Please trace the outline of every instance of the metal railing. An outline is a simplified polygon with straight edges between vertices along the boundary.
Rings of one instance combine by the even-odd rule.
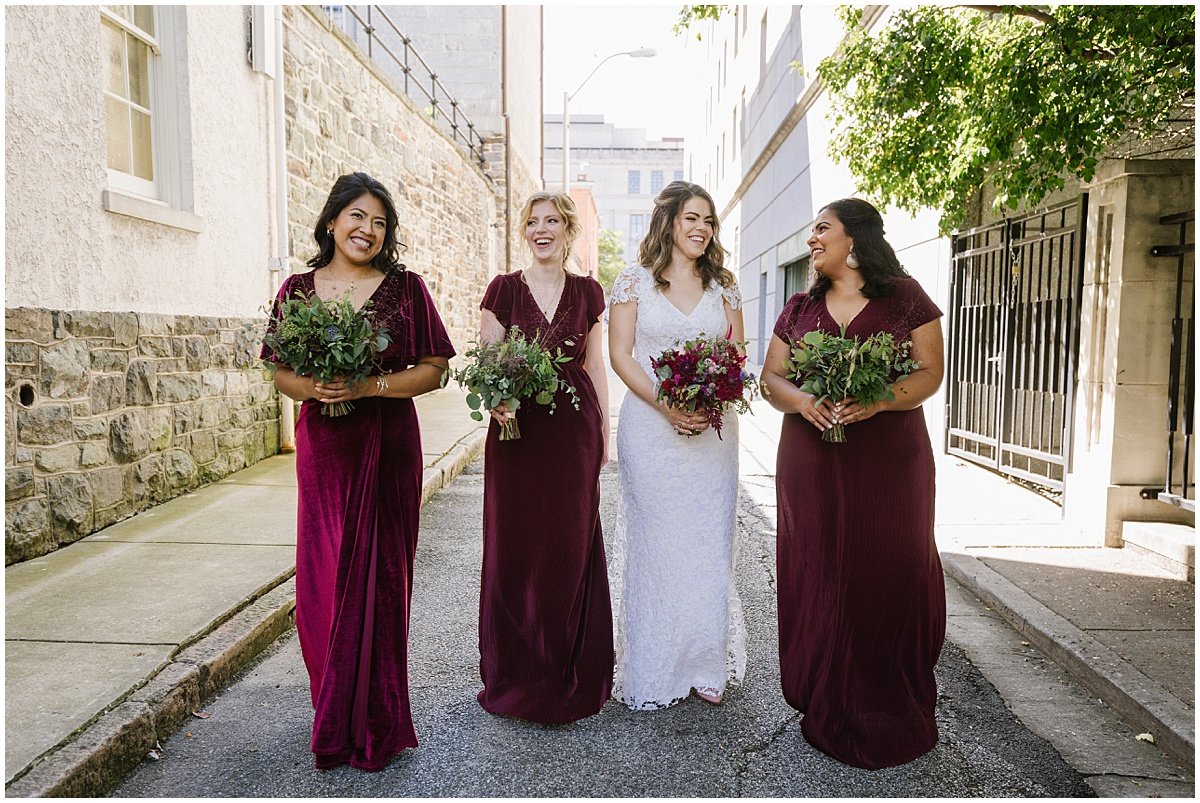
[[[1141,496],[1147,499],[1154,499],[1195,512],[1195,489],[1191,466],[1192,453],[1191,449],[1194,419],[1195,360],[1194,296],[1191,288],[1194,284],[1195,214],[1193,210],[1160,218],[1162,226],[1178,226],[1178,240],[1176,244],[1154,246],[1150,251],[1152,257],[1175,258],[1176,278],[1174,313],[1171,325],[1171,346],[1168,378],[1167,453],[1166,477],[1164,487],[1143,489]],[[1181,447],[1182,459],[1177,462],[1177,446]]]
[[[411,39],[403,34],[383,8],[378,6],[328,5],[322,7],[330,17],[384,72],[392,77],[408,96],[424,107],[424,111],[486,172],[487,162],[484,152],[484,140],[473,124],[459,108],[459,101],[448,92],[435,73],[413,47]],[[401,56],[394,52],[393,47],[402,51]],[[365,48],[359,38],[365,36]]]
[[[955,233],[952,239],[951,291],[945,449],[949,453],[1056,492],[1063,491],[1069,465],[1078,354],[1087,194],[1075,202],[1037,213]]]

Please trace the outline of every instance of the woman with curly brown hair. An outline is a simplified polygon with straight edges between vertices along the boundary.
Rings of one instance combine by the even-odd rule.
[[[615,697],[638,711],[666,707],[688,697],[692,691],[709,703],[720,704],[728,682],[741,679],[745,666],[741,607],[733,582],[735,520],[738,479],[738,431],[736,414],[727,414],[720,439],[701,414],[658,403],[650,358],[700,336],[743,340],[741,298],[733,275],[724,265],[724,251],[718,240],[719,223],[711,197],[698,185],[680,181],[669,184],[655,200],[650,226],[639,250],[639,264],[618,275],[611,294],[610,351],[612,367],[628,387],[618,423],[619,508],[614,552],[621,574]]]

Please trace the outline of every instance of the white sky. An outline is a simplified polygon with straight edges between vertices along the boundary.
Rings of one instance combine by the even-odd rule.
[[[623,128],[645,128],[650,139],[684,135],[688,123],[702,115],[689,112],[687,102],[699,94],[687,84],[685,40],[690,36],[694,47],[694,34],[675,35],[672,30],[682,2],[635,5],[587,5],[561,2],[544,4],[543,102],[545,114],[561,114],[563,92],[573,92],[602,59],[613,53],[652,47],[659,52],[654,58],[617,57],[604,64],[571,101],[570,114],[604,114],[605,120]]]

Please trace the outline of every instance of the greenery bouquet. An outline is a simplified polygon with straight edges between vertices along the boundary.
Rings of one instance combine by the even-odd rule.
[[[292,296],[277,307],[275,328],[264,335],[264,342],[282,362],[290,366],[298,375],[309,376],[322,383],[337,381],[360,382],[379,369],[378,355],[389,346],[390,338],[387,329],[373,325],[373,311],[369,300],[357,311],[347,295],[335,300],[324,301],[315,294]],[[321,413],[331,416],[342,416],[354,409],[349,401],[322,405]],[[276,364],[267,362],[273,370]]]
[[[891,333],[877,333],[860,342],[858,338],[846,339],[844,326],[839,337],[819,331],[811,331],[805,334],[799,343],[792,343],[790,356],[785,363],[786,377],[799,383],[800,390],[818,397],[816,404],[828,399],[839,401],[850,399],[863,405],[896,399],[890,385],[920,367],[920,363],[908,357],[911,340],[897,344]],[[837,423],[822,433],[822,440],[838,444],[846,440],[843,424]]]
[[[573,359],[557,349],[553,354],[534,339],[527,339],[518,327],[513,326],[504,338],[494,343],[476,343],[464,355],[469,362],[464,367],[453,372],[454,379],[469,391],[465,401],[472,410],[470,416],[477,421],[484,421],[484,410],[490,411],[504,403],[514,413],[519,409],[523,400],[531,399],[538,404],[550,405],[551,415],[556,408],[554,397],[559,389],[564,389],[571,395],[575,409],[579,410],[579,399],[575,388],[561,378],[557,367]],[[499,438],[502,442],[522,437],[516,417],[505,421],[501,426]]]

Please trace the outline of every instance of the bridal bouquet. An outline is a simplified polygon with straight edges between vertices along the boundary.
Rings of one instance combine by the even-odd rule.
[[[556,408],[555,395],[560,388],[571,394],[575,410],[580,409],[576,390],[559,376],[558,367],[572,359],[558,349],[553,354],[535,340],[527,339],[517,326],[510,329],[505,338],[494,343],[477,343],[464,355],[469,362],[466,366],[453,372],[454,379],[469,391],[466,400],[474,420],[484,421],[484,410],[491,411],[503,403],[515,414],[523,400],[531,399],[538,404],[550,405],[551,415]],[[499,437],[502,442],[522,437],[516,417],[502,422]]]
[[[846,339],[844,326],[839,337],[818,331],[809,331],[799,343],[792,343],[790,357],[785,361],[786,377],[800,383],[800,390],[817,396],[817,405],[828,398],[838,401],[850,399],[862,405],[896,399],[890,385],[920,367],[920,363],[908,357],[911,341],[897,343],[890,333],[877,333],[860,342],[858,338]],[[822,440],[839,444],[845,441],[844,425],[837,423],[822,433]]]
[[[355,309],[348,295],[336,300],[324,301],[315,294],[304,296],[294,296],[279,304],[274,312],[276,324],[262,339],[282,362],[290,366],[298,375],[309,376],[322,383],[335,381],[360,382],[379,369],[378,355],[388,347],[390,340],[388,329],[373,325],[373,311],[368,300],[359,310]],[[331,416],[345,415],[354,408],[349,401],[322,405],[321,413]],[[274,368],[276,364],[268,362],[269,367]]]
[[[743,369],[747,358],[738,348],[739,344],[723,338],[698,339],[685,342],[680,348],[665,351],[649,361],[659,381],[656,397],[657,402],[666,400],[670,405],[693,412],[702,411],[720,439],[724,413],[731,408],[740,413],[750,411],[750,402],[757,387],[757,379]]]

